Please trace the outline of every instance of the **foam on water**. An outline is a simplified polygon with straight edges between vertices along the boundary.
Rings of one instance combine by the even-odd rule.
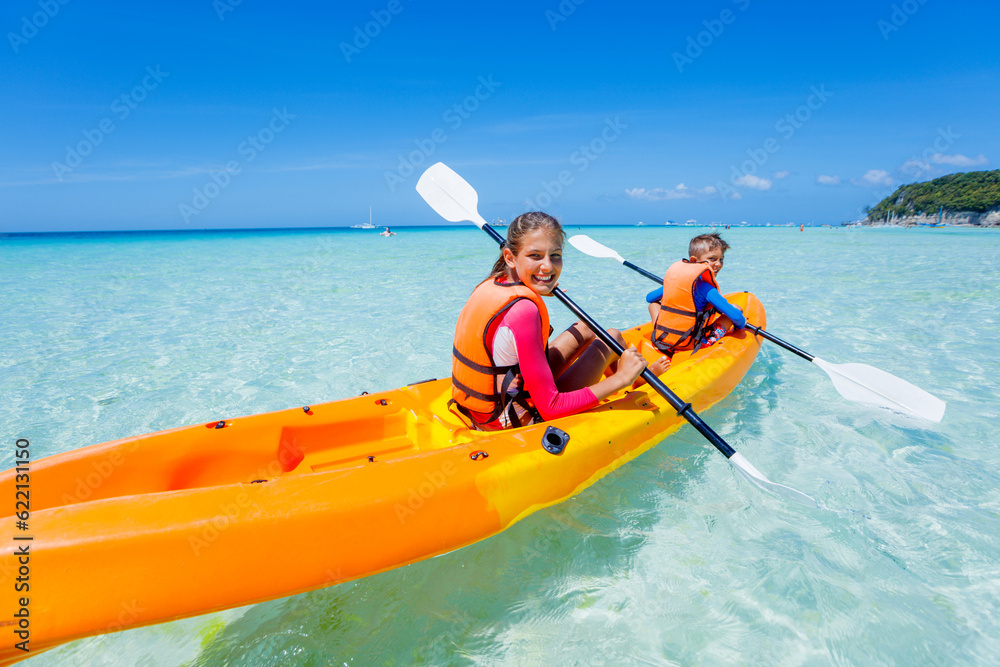
[[[1000,653],[1000,508],[997,303],[1000,299],[1000,235],[996,231],[772,228],[724,231],[733,248],[719,277],[724,290],[748,289],[765,302],[771,332],[830,362],[863,362],[893,373],[949,402],[942,424],[928,424],[842,399],[821,370],[767,343],[742,384],[703,418],[768,477],[814,496],[820,507],[802,507],[756,489],[688,427],[562,505],[535,513],[497,537],[440,557],[354,582],[245,608],[77,642],[32,659],[31,664],[459,664],[639,663],[644,664],[992,664]],[[489,268],[497,248],[476,229],[399,230],[391,239],[360,231],[273,232],[0,238],[0,287],[6,312],[0,323],[0,422],[7,439],[30,437],[35,456],[170,427],[332,400],[449,374],[453,323],[470,290]],[[646,317],[643,295],[653,284],[610,260],[593,260],[567,247],[562,287],[604,326],[628,326]],[[641,267],[660,273],[698,230],[643,227],[582,229]],[[572,318],[553,301],[553,326],[567,326]],[[12,445],[0,451],[5,468],[13,463]]]

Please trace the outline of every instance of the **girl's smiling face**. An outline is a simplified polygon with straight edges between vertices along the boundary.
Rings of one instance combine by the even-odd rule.
[[[544,296],[550,295],[557,285],[562,266],[562,245],[561,236],[546,228],[539,228],[522,237],[520,251],[516,255],[506,246],[503,252],[509,275]]]

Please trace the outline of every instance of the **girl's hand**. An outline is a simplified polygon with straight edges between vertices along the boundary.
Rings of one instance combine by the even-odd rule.
[[[647,361],[638,351],[635,346],[630,346],[622,354],[618,362],[618,368],[615,377],[623,382],[622,387],[631,385],[645,369],[647,365]]]

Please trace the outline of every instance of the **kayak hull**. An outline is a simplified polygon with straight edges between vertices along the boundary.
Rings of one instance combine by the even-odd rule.
[[[30,463],[31,512],[28,531],[16,530],[13,515],[0,523],[0,541],[30,549],[28,590],[14,590],[22,565],[13,547],[0,557],[0,586],[6,609],[21,609],[21,597],[29,599],[31,654],[24,653],[7,642],[0,648],[0,665],[78,638],[161,622],[287,596],[384,571],[456,549],[497,534],[525,516],[569,498],[658,443],[685,423],[666,402],[646,385],[614,396],[590,411],[538,425],[494,433],[472,431],[447,407],[451,381],[445,379],[330,403],[176,429],[95,445]],[[736,332],[705,351],[678,354],[661,380],[699,412],[727,396],[752,366],[761,340],[747,332]],[[752,294],[728,295],[756,325],[766,326],[764,308]],[[566,449],[555,456],[540,446],[546,427],[555,426],[570,435]],[[651,360],[648,324],[624,333]],[[14,498],[16,470],[0,474],[0,494]],[[0,622],[16,631],[17,619]]]

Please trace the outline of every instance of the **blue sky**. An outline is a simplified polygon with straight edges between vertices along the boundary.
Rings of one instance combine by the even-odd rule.
[[[41,231],[336,226],[367,222],[370,205],[376,223],[397,226],[440,222],[413,190],[421,170],[443,160],[477,187],[483,217],[508,219],[529,208],[543,208],[570,225],[682,222],[833,223],[860,218],[863,205],[875,203],[901,183],[1000,166],[1000,44],[996,39],[1000,2],[922,0],[815,3],[718,0],[704,3],[612,3],[595,0],[489,3],[384,0],[339,3],[188,0],[160,4],[63,0],[8,0],[0,11],[0,116],[4,130],[0,155],[0,231]]]

